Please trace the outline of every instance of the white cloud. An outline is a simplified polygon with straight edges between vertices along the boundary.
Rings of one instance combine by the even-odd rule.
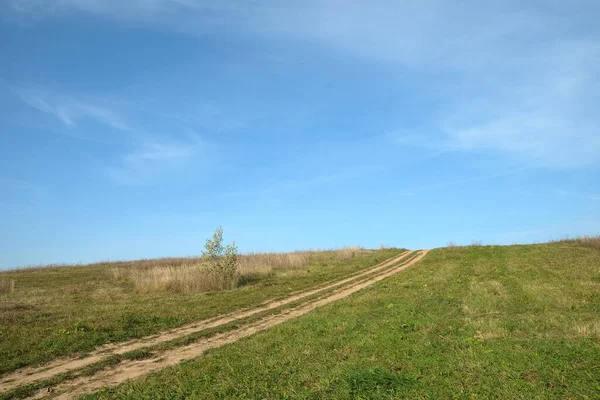
[[[595,72],[600,64],[600,42],[560,42],[552,47],[549,54],[537,55],[522,60],[521,67],[527,82],[518,82],[519,78],[499,81],[491,93],[478,98],[462,101],[450,110],[454,113],[446,116],[442,129],[450,140],[450,145],[459,150],[484,150],[508,153],[530,164],[554,167],[567,167],[597,164],[600,151],[600,118],[593,109],[598,99],[600,80]]]
[[[32,0],[13,0],[16,9],[45,15],[78,11],[123,21],[141,21],[188,34],[201,35],[205,32],[249,36],[262,41],[287,39],[292,42],[301,42],[398,70],[399,76],[410,76],[416,87],[439,101],[441,109],[432,121],[425,142],[437,144],[443,149],[470,152],[498,152],[532,165],[565,168],[597,164],[600,160],[600,115],[594,110],[600,101],[600,83],[598,69],[600,62],[600,33],[595,24],[600,16],[600,3],[594,1],[554,2],[550,4],[534,2],[475,2],[428,0],[400,2],[389,0],[358,1],[314,0],[299,2],[266,1],[262,2],[234,1],[149,0],[132,2],[109,0],[63,0],[50,9],[44,2]],[[76,123],[76,115],[55,106],[33,101],[41,110],[50,110],[67,125]]]
[[[197,138],[192,138],[192,141],[184,142],[147,141],[122,157],[118,166],[112,167],[107,170],[109,176],[114,183],[125,186],[148,185],[163,177],[170,172],[175,173],[185,166],[192,156],[197,157],[203,147],[203,143]]]
[[[68,96],[55,94],[47,91],[39,90],[16,90],[17,93],[24,102],[40,111],[53,116],[60,120],[64,125],[70,128],[74,128],[83,122],[91,120],[117,130],[126,131],[130,129],[121,116],[105,107],[100,106],[91,102]]]
[[[202,159],[199,155],[206,146],[197,133],[172,123],[172,117],[165,115],[160,108],[147,109],[122,100],[118,101],[98,100],[93,102],[83,98],[64,95],[54,92],[39,90],[17,90],[15,91],[24,102],[38,110],[57,118],[64,126],[63,131],[76,138],[91,139],[87,134],[89,130],[88,122],[95,122],[116,131],[123,131],[128,134],[115,136],[112,141],[103,141],[114,146],[113,151],[123,146],[131,146],[131,151],[119,154],[117,162],[110,166],[101,168],[112,182],[119,185],[150,185],[165,177],[183,173],[182,167],[188,165],[189,161]],[[116,103],[119,107],[120,113],[114,111]],[[102,134],[108,134],[107,130],[101,130]],[[169,131],[165,132],[165,125]]]

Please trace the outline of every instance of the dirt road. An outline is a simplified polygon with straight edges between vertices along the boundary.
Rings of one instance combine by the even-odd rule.
[[[300,303],[276,313],[271,313],[250,322],[241,322],[241,326],[209,337],[199,339],[191,344],[167,350],[150,359],[123,361],[114,368],[102,370],[91,376],[84,376],[60,383],[49,392],[46,388],[33,398],[55,397],[63,399],[72,398],[109,386],[113,386],[180,362],[198,357],[207,350],[227,344],[304,314],[316,308],[347,296],[361,289],[390,276],[414,264],[424,257],[427,251],[416,253],[409,251],[382,263],[338,281],[324,284],[308,290],[296,293],[284,299],[273,299],[251,309],[239,311],[189,325],[147,338],[103,347],[82,359],[67,359],[59,360],[41,367],[24,369],[3,377],[0,383],[0,393],[25,384],[52,378],[58,374],[79,369],[98,362],[109,356],[145,348],[189,335],[273,310],[294,303]]]

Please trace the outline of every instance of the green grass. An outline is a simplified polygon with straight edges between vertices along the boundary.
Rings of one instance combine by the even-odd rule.
[[[134,381],[85,397],[90,399],[109,398],[127,399],[294,398],[384,399],[390,398],[443,399],[534,399],[557,398],[598,399],[600,391],[600,250],[573,242],[501,247],[495,246],[436,249],[415,266],[342,300],[233,344],[209,351],[203,356]]]
[[[273,297],[282,296],[369,267],[400,253],[400,249],[381,250],[360,252],[352,260],[341,260],[332,252],[320,252],[312,255],[310,264],[304,268],[289,270],[275,270],[273,275],[258,278],[233,291],[202,293],[173,293],[169,292],[137,293],[132,290],[132,283],[126,280],[116,281],[110,277],[111,263],[86,266],[41,268],[0,273],[0,278],[7,280],[14,279],[17,285],[13,293],[0,295],[0,374],[25,366],[51,360],[57,357],[87,352],[102,344],[121,341],[144,336],[192,322],[243,308],[251,307]]]
[[[295,307],[308,301],[312,301],[321,298],[330,294],[336,288],[331,288],[303,298],[302,299],[274,309],[261,312],[255,315],[241,319],[212,328],[206,329],[171,340],[154,345],[148,346],[122,354],[112,355],[104,359],[83,368],[57,375],[49,379],[25,385],[1,394],[0,395],[0,400],[8,400],[26,398],[34,395],[39,391],[45,388],[53,387],[67,380],[71,380],[79,377],[92,375],[101,370],[113,367],[126,360],[136,360],[153,357],[159,357],[165,351],[179,347],[188,345],[204,338],[233,329],[241,325],[252,323],[266,316],[279,313],[286,309]],[[402,262],[408,262],[419,254],[415,252],[411,255],[402,259]],[[371,277],[378,274],[378,271],[373,273],[369,273],[366,277]]]

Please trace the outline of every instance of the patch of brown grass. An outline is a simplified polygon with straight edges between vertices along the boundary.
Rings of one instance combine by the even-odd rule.
[[[235,288],[238,283],[272,275],[277,270],[292,270],[302,268],[308,265],[313,251],[296,251],[288,253],[254,253],[237,256],[238,272],[235,277],[223,277],[208,270],[199,258],[185,258],[169,259],[147,260],[120,263],[112,266],[107,270],[110,277],[116,281],[127,280],[132,283],[134,291],[144,293],[160,291],[187,292],[205,292],[219,290],[229,290]]]
[[[576,334],[575,335],[576,337],[595,338],[600,338],[600,323],[596,322],[593,322],[585,324],[576,324],[573,328]]]
[[[294,270],[302,268],[309,265],[311,257],[315,252],[311,251],[296,251],[287,253],[252,253],[238,256],[238,274],[241,282],[245,282],[259,278],[273,275],[278,270]]]
[[[275,269],[295,269],[302,268],[308,265],[313,251],[297,251],[286,253],[252,253],[238,256],[238,270],[241,275],[271,275]]]
[[[237,256],[237,275],[232,278],[225,278],[209,271],[199,258],[170,258],[155,260],[145,260],[112,264],[107,270],[109,276],[115,281],[130,281],[134,291],[143,293],[167,291],[188,293],[193,292],[205,292],[219,290],[229,290],[234,288],[241,282],[245,282],[270,276],[279,271],[287,271],[300,269],[310,265],[311,257],[317,252],[309,250],[284,253],[252,253]],[[365,250],[358,246],[348,246],[334,251],[336,259],[349,261]]]
[[[600,234],[595,235],[586,235],[580,236],[573,238],[565,237],[567,238],[551,241],[554,243],[567,243],[574,244],[590,248],[597,250],[600,250]]]
[[[358,254],[364,251],[363,247],[357,246],[347,246],[337,250],[337,258],[346,261],[351,260]]]
[[[0,279],[0,294],[9,294],[15,291],[15,280],[11,279]]]
[[[133,268],[128,271],[128,277],[133,284],[134,290],[141,293],[160,291],[168,291],[188,293],[191,292],[205,292],[217,290],[229,290],[236,287],[238,277],[225,278],[221,275],[209,271],[201,264],[177,265],[175,266],[158,266],[147,268]]]

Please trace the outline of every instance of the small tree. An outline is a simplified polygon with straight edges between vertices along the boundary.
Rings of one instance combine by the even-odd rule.
[[[220,226],[214,233],[212,239],[207,239],[205,245],[205,249],[202,253],[202,258],[210,272],[216,275],[222,283],[220,286],[230,288],[236,285],[237,279],[237,248],[234,242],[224,247],[222,243],[223,241],[223,230]]]

